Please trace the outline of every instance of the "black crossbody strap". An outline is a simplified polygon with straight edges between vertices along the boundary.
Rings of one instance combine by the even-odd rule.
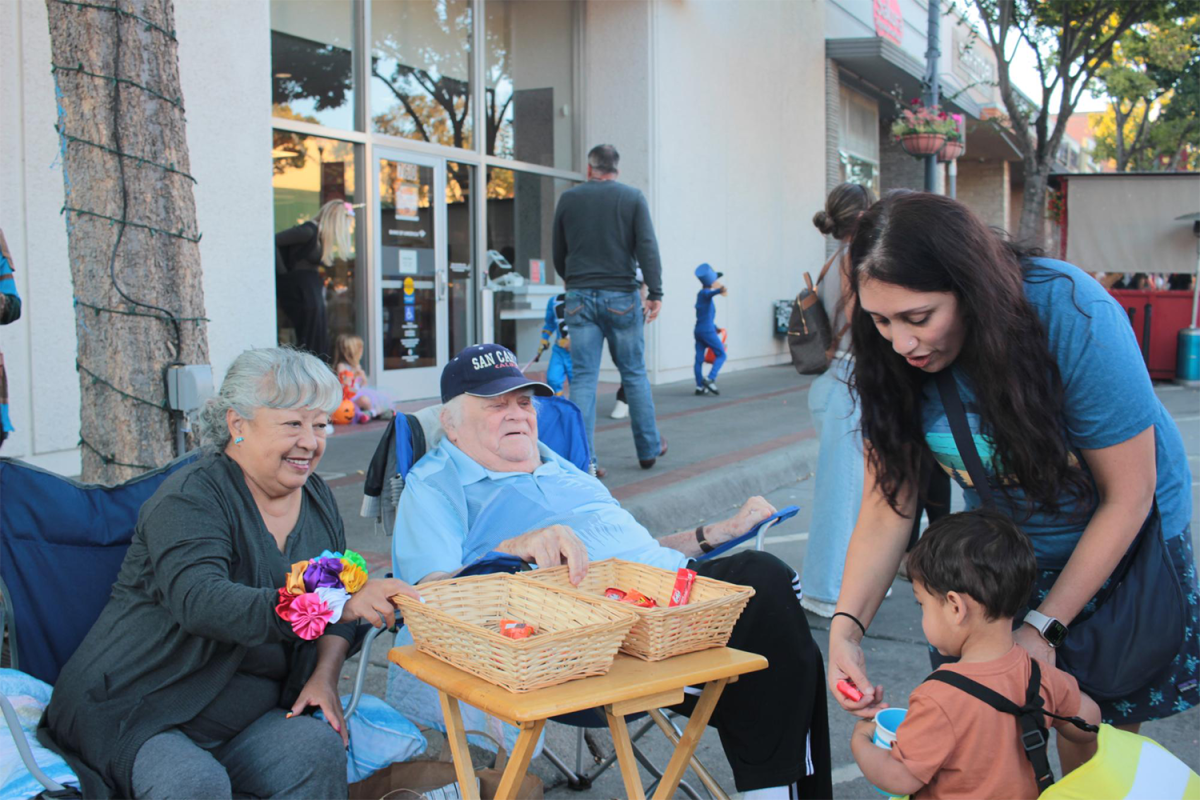
[[[995,507],[995,502],[983,464],[970,431],[964,407],[955,381],[950,369],[946,368],[936,374],[935,380],[959,455],[963,460],[973,485],[985,507]]]

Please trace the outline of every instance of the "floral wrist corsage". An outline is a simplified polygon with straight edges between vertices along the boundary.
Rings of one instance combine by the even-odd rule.
[[[276,613],[291,624],[294,631],[301,639],[312,640],[322,635],[327,625],[338,622],[351,595],[361,589],[368,579],[366,563],[360,554],[350,550],[343,553],[325,550],[316,559],[294,563],[283,587],[279,588]]]

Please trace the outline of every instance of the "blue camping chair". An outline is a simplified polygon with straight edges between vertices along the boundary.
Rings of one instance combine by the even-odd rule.
[[[439,407],[435,406],[413,415],[398,415],[382,438],[372,463],[372,470],[378,473],[384,460],[387,465],[374,483],[383,490],[373,496],[369,471],[362,515],[380,518],[390,536],[393,530],[397,505],[409,470],[440,438],[440,425],[437,420]],[[580,410],[568,399],[556,397],[536,397],[539,441],[580,469],[594,475],[594,466]],[[574,770],[548,746],[542,753],[567,778],[569,788],[581,791],[590,787],[596,778],[616,762],[615,752],[588,770],[583,769],[585,729],[608,728],[607,722],[598,710],[590,709],[554,717],[552,721],[578,728]],[[656,724],[675,746],[682,734],[669,715],[660,709],[629,716],[628,722],[650,717],[631,737],[635,757],[656,781],[646,792],[651,792],[663,775],[636,743]],[[800,509],[790,505],[761,522],[744,535],[718,546],[696,560],[708,560],[754,540],[756,549],[763,550],[766,530],[794,516]],[[522,571],[530,566],[515,556],[492,551],[460,570],[458,576]],[[705,767],[694,755],[690,765],[712,797],[727,800],[727,796]],[[381,631],[373,628],[368,634],[362,658],[368,658],[370,644]],[[701,799],[688,782],[680,782],[680,790],[694,800]],[[360,669],[359,683],[366,674]],[[355,698],[360,688],[356,683]]]
[[[140,508],[170,475],[193,462],[201,451],[192,451],[162,467],[113,487],[81,483],[9,458],[0,458],[0,587],[3,598],[3,626],[7,634],[11,666],[53,686],[63,666],[78,647],[106,604],[132,537]],[[27,769],[47,790],[47,796],[71,796],[73,791],[48,778],[34,762],[11,705],[0,694],[0,705]],[[360,661],[354,695],[345,713],[348,718],[358,704],[369,660],[364,656]]]

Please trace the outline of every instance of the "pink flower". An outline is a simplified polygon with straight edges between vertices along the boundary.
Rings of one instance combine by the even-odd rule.
[[[321,636],[332,617],[333,613],[326,603],[316,594],[311,592],[294,597],[289,608],[290,620],[294,632],[301,638],[307,640],[314,640]]]
[[[278,599],[276,607],[276,613],[282,618],[287,621],[291,622],[291,605],[296,596],[290,593],[286,587],[280,587],[278,590]]]

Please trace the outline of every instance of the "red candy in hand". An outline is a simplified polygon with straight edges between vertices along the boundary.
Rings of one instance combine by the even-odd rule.
[[[848,699],[853,702],[858,702],[863,698],[863,694],[856,686],[852,680],[844,679],[836,682],[836,687],[839,692]]]

